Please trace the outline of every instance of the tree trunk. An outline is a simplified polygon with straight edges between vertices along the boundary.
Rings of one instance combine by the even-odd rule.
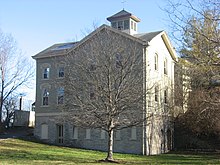
[[[2,124],[2,118],[3,104],[3,98],[4,86],[4,82],[2,79],[1,83],[1,87],[0,98],[0,124]]]
[[[108,133],[109,134],[108,147],[108,154],[106,160],[107,161],[112,161],[113,159],[113,129],[110,129]]]

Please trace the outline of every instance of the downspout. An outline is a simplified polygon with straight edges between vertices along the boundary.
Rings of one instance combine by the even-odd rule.
[[[144,42],[143,49],[143,120],[144,118],[143,122],[143,126],[142,124],[143,129],[142,132],[143,130],[142,141],[142,153],[143,155],[147,155],[147,129],[146,131],[147,127],[147,115],[146,110],[147,112],[146,105],[146,81],[147,65],[146,50],[147,52],[146,48],[148,45],[148,43]]]

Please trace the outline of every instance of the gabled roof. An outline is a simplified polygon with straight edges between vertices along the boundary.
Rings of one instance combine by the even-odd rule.
[[[119,35],[121,35],[132,40],[137,42],[143,45],[144,46],[148,46],[148,43],[154,38],[159,35],[162,39],[173,59],[173,60],[177,61],[177,58],[176,53],[169,40],[167,35],[166,35],[165,31],[159,31],[147,33],[137,34],[133,36],[131,35],[116,29],[104,24],[95,30],[80,41],[78,42],[72,42],[66,43],[56,44],[46,49],[34,56],[33,57],[34,59],[51,57],[53,56],[57,56],[64,55],[69,53],[78,47],[82,44],[90,39],[95,35],[104,29],[110,30],[111,31]]]
[[[55,44],[48,48],[42,51],[34,56],[31,57],[35,59],[39,58],[43,58],[48,57],[48,53],[51,56],[57,56],[65,53],[70,49],[76,46],[77,42],[71,42],[67,43],[63,43]]]
[[[162,32],[164,31],[156,31],[156,32],[142,33],[133,35],[136,37],[146,41],[149,42],[155,37]]]
[[[165,45],[171,56],[174,61],[178,61],[178,56],[177,58],[176,52],[172,45],[171,44],[171,43],[165,31],[157,31],[155,32],[143,33],[139,34],[135,34],[134,36],[141,39],[145,41],[149,44],[149,42],[157,36],[160,36],[162,39]]]
[[[140,19],[135,16],[131,13],[126,11],[124,9],[119,12],[107,18],[108,21],[112,21],[113,20],[127,17],[131,18],[137,22],[140,22]]]
[[[105,29],[109,30],[123,36],[139,43],[143,45],[147,45],[146,41],[142,40],[143,39],[138,38],[126,33],[111,27],[107,25],[104,24],[98,28],[94,31],[84,38],[79,42],[78,42],[76,46],[72,48],[67,52],[69,52],[73,50],[85,42],[91,38],[96,34],[102,30]]]
[[[143,40],[141,39],[128,34],[116,29],[104,24],[98,28],[84,38],[78,42],[73,42],[57,44],[53,45],[50,47],[37,54],[34,56],[31,57],[35,59],[41,58],[45,58],[54,56],[58,56],[66,54],[72,51],[79,46],[91,38],[96,34],[102,30],[105,29],[107,29],[125,37],[129,38],[140,43],[141,44],[146,45],[147,43]]]

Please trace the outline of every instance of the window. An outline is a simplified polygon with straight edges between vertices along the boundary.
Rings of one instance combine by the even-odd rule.
[[[116,130],[115,133],[115,138],[116,140],[120,140],[121,138],[120,130]]]
[[[96,70],[96,66],[97,66],[96,62],[93,60],[89,65],[89,70],[92,72]]]
[[[129,29],[129,20],[125,20],[124,23],[124,27],[125,31],[127,29]]]
[[[42,124],[41,127],[41,139],[48,139],[48,125],[46,124]]]
[[[45,79],[49,79],[49,74],[50,68],[48,67],[46,68],[44,68],[43,73],[43,78]]]
[[[134,24],[133,23],[135,22],[131,21],[131,29],[134,29]]]
[[[43,93],[43,97],[42,101],[43,99],[42,105],[48,105],[49,103],[49,93],[47,89],[44,89]]]
[[[57,103],[59,104],[63,104],[64,102],[64,89],[65,88],[61,87],[57,90]]]
[[[112,22],[112,27],[117,29],[117,22]]]
[[[90,87],[89,91],[90,93],[89,94],[90,100],[95,100],[96,99],[95,95],[95,91],[94,86],[90,85],[89,89]]]
[[[63,131],[63,125],[57,125],[57,142],[60,144],[62,144],[64,140],[63,137],[64,132]]]
[[[168,90],[166,88],[164,91],[164,103],[168,103]]]
[[[155,54],[154,59],[154,66],[155,70],[158,70],[158,54]]]
[[[168,75],[167,74],[167,59],[165,59],[164,62],[164,74]]]
[[[91,129],[86,129],[86,139],[91,139]]]
[[[101,139],[105,139],[105,137],[106,131],[101,129]]]
[[[134,31],[136,31],[136,22],[134,22]]]
[[[116,68],[121,68],[122,66],[122,57],[118,52],[116,55]]]
[[[119,30],[123,30],[124,29],[123,25],[123,21],[118,21],[118,28]]]
[[[158,102],[159,100],[159,90],[157,85],[155,88],[155,101]]]
[[[73,139],[78,139],[78,127],[73,127]]]
[[[64,77],[64,66],[60,66],[62,67],[59,67],[58,74],[59,79],[60,78]]]
[[[135,126],[134,126],[132,127],[131,128],[131,140],[136,140],[137,138],[137,130]]]

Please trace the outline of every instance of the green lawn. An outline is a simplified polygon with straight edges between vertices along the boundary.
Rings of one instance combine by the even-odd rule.
[[[7,140],[0,140],[0,165],[15,164],[29,165],[34,164],[38,165],[42,165],[73,164],[94,165],[98,164],[100,165],[111,164],[109,163],[101,163],[97,160],[105,159],[106,153],[102,152],[86,150],[63,147],[52,146],[33,142],[16,139],[9,139]],[[172,153],[168,154],[164,154],[156,156],[146,156],[126,154],[115,154],[114,158],[123,164],[141,165],[152,164],[170,164],[174,165],[179,164],[199,164],[197,165],[205,164],[203,165],[212,164],[220,164],[220,154],[188,154],[183,154]]]

